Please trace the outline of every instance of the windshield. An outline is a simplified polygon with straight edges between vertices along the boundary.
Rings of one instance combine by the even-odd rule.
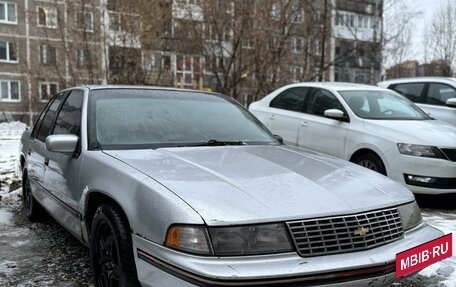
[[[380,91],[366,90],[364,91],[340,91],[339,93],[357,116],[366,119],[393,120],[426,120],[433,119],[429,116],[409,100],[395,93],[386,91]]]
[[[108,89],[92,91],[90,97],[89,126],[89,145],[91,149],[118,149],[153,148],[178,146],[253,144],[278,144],[277,141],[264,126],[244,108],[221,96],[196,92],[189,92],[165,90],[129,89]]]

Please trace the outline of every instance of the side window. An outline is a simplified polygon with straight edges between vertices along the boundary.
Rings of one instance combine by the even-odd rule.
[[[52,127],[56,114],[61,102],[64,95],[64,93],[61,93],[56,96],[54,100],[50,105],[43,118],[36,138],[39,140],[44,142],[47,136],[50,134]]]
[[[410,100],[415,103],[425,103],[426,101],[422,93],[425,83],[408,83],[406,84],[400,84],[394,85],[390,87],[389,88],[397,92],[406,97]]]
[[[330,109],[337,109],[345,111],[343,107],[340,103],[338,99],[331,93],[325,90],[319,89],[313,89],[314,91],[309,103],[309,108],[308,113],[313,115],[324,116],[324,111]]]
[[[284,91],[273,99],[270,104],[270,107],[298,112],[302,112],[302,110],[305,99],[307,92],[308,88],[301,88],[291,88]]]
[[[427,100],[428,104],[445,106],[446,105],[446,101],[451,98],[456,98],[456,92],[455,88],[445,84],[433,83],[431,83],[429,89]]]
[[[81,118],[83,100],[84,96],[84,92],[81,90],[73,90],[69,95],[64,102],[55,122],[55,125],[52,134],[74,134],[80,136]]]

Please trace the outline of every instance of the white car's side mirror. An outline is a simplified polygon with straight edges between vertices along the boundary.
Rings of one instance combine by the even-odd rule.
[[[337,119],[341,119],[345,118],[344,112],[338,109],[329,109],[324,111],[324,115],[325,117]]]
[[[451,98],[447,100],[446,103],[447,106],[456,108],[456,98]]]

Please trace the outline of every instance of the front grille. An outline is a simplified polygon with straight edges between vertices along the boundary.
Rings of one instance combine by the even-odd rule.
[[[456,162],[456,149],[454,149],[442,148],[441,151],[446,155],[448,159],[454,162]]]
[[[401,219],[398,211],[395,207],[391,209],[381,210],[345,216],[330,217],[287,222],[293,241],[300,256],[307,257],[330,254],[334,254],[362,250],[372,248],[402,238],[403,234],[403,229]]]

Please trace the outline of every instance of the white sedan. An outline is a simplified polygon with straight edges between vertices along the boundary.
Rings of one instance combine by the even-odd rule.
[[[456,128],[433,119],[410,101],[393,91],[373,86],[354,84],[325,82],[327,83],[298,83],[279,88],[260,100],[251,104],[249,110],[274,133],[282,137],[285,143],[321,152],[345,159],[376,171],[404,184],[415,193],[433,194],[456,193]]]

